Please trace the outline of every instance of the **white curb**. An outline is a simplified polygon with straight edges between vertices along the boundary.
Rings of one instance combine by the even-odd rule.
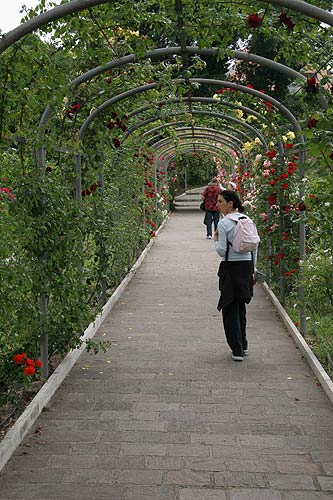
[[[85,342],[80,347],[69,352],[58,366],[11,428],[0,443],[0,472],[11,457],[42,411],[71,370],[82,353],[85,349]],[[101,312],[87,328],[84,332],[81,338],[83,341],[93,337],[114,306],[133,277],[154,243],[155,239],[152,238],[138,259],[104,306]],[[161,231],[169,217],[169,213],[161,225],[156,232],[156,236]]]
[[[279,315],[308,363],[313,372],[316,376],[326,394],[333,404],[333,382],[320,363],[318,359],[308,345],[303,337],[300,333],[287,313],[280,303],[267,283],[263,283],[262,286],[275,307]]]

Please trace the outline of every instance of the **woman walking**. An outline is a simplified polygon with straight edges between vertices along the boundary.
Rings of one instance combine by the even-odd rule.
[[[222,258],[218,272],[219,280],[220,298],[217,309],[222,312],[223,323],[227,342],[232,352],[232,357],[234,361],[243,361],[243,356],[248,354],[248,343],[246,333],[246,306],[250,301],[253,294],[253,279],[254,267],[256,260],[256,251],[252,252],[236,252],[232,247],[235,226],[238,223],[234,220],[244,216],[244,208],[236,192],[231,190],[222,190],[218,196],[217,202],[220,212],[223,216],[218,225],[218,229],[214,234],[215,247],[217,252]]]

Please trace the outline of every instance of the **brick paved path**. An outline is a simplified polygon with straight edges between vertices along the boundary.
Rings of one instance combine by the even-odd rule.
[[[250,354],[242,364],[233,362],[225,342],[220,316],[216,309],[218,298],[216,274],[219,260],[212,241],[205,239],[201,212],[179,212],[171,216],[139,270],[99,332],[114,343],[110,351],[96,355],[83,355],[27,437],[2,472],[0,482],[0,499],[69,500],[333,500],[333,407],[322,390],[260,287],[256,286],[254,299],[248,307],[248,330]]]

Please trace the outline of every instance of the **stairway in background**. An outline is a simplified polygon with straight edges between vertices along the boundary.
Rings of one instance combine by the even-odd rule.
[[[202,200],[201,195],[202,191],[204,190],[206,186],[201,187],[189,190],[182,194],[176,197],[174,201],[176,210],[200,210],[199,206]]]

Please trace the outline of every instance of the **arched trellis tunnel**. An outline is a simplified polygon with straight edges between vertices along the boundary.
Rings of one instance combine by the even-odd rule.
[[[318,6],[296,0],[258,2],[239,11],[237,2],[227,14],[222,4],[213,7],[219,12],[221,23],[243,19],[232,34],[222,37],[213,18],[195,20],[196,3],[176,1],[156,15],[157,2],[151,8],[138,1],[134,17],[125,21],[125,14],[133,5],[125,1],[122,14],[115,8],[119,3],[103,0],[73,0],[34,17],[0,39],[1,67],[4,77],[3,117],[1,134],[6,174],[15,182],[17,154],[23,179],[22,188],[32,189],[33,196],[25,209],[25,223],[30,222],[41,245],[20,244],[22,260],[30,258],[39,264],[38,278],[30,293],[40,292],[40,314],[34,313],[34,325],[40,324],[43,363],[46,376],[48,359],[47,336],[56,320],[63,297],[51,290],[61,285],[56,275],[57,267],[45,244],[46,240],[54,242],[54,251],[67,261],[66,287],[74,280],[78,291],[84,279],[87,285],[86,304],[96,303],[99,292],[105,302],[107,289],[113,286],[107,270],[113,269],[113,283],[119,266],[126,269],[134,254],[131,248],[134,240],[128,241],[127,262],[107,251],[111,231],[106,222],[109,215],[114,222],[124,216],[113,200],[128,196],[126,203],[132,204],[142,238],[134,242],[135,252],[140,249],[151,229],[160,223],[166,200],[167,180],[156,167],[154,156],[179,140],[188,140],[213,156],[216,143],[226,144],[224,160],[230,174],[236,175],[240,193],[246,197],[252,194],[263,216],[268,270],[279,284],[281,301],[285,303],[287,279],[295,270],[286,267],[285,255],[291,235],[299,242],[299,250],[295,252],[295,243],[289,259],[304,262],[308,251],[307,219],[302,213],[305,205],[307,176],[314,164],[312,142],[324,157],[323,167],[331,168],[326,159],[331,147],[329,73],[331,67],[326,55],[331,47],[330,28],[333,19],[328,2],[322,0]],[[306,46],[309,53],[300,48],[305,67],[298,67],[299,55],[278,61],[238,48],[237,41],[243,37],[249,45],[260,30],[264,40],[277,33],[283,54],[293,45],[294,30],[284,24],[285,18],[308,29],[301,36],[310,42]],[[76,240],[76,260],[70,261],[69,247],[59,245],[70,233],[70,224],[62,229],[56,224],[61,211],[56,209],[52,225],[45,224],[44,218],[64,192],[62,185],[70,197],[74,188],[76,205],[69,204],[68,210],[75,214],[79,234],[70,234]],[[288,89],[280,99],[274,95],[275,86],[257,90],[246,82],[246,70],[254,67],[276,72],[288,82]],[[307,317],[304,294],[304,273],[302,265],[296,264],[299,284],[292,286],[287,282],[288,294],[296,289],[301,331],[305,335]],[[24,183],[34,163],[34,151],[42,185],[32,186]],[[165,47],[159,47],[160,23],[164,19],[173,25]],[[99,27],[93,35],[76,38],[77,30],[88,30],[87,19]],[[77,292],[72,307],[78,320],[86,321],[80,309],[81,300]],[[46,43],[33,33],[43,33],[44,29],[51,32],[54,40]],[[237,151],[237,174],[229,152],[230,148]],[[285,178],[290,178],[294,190],[286,196]],[[89,227],[90,211],[94,211],[95,234]],[[285,138],[287,133],[295,138],[291,152]],[[132,175],[137,186],[126,186],[126,177]],[[204,38],[206,24],[212,26],[209,41]],[[234,61],[235,71],[225,70],[225,62]],[[314,130],[321,119],[325,133],[321,134]],[[289,215],[291,206],[298,208],[291,221]],[[149,16],[156,32],[143,21]],[[206,67],[213,70],[213,77],[205,77]],[[155,202],[153,215],[148,201],[153,197]],[[89,206],[89,197],[96,192],[96,198]],[[19,95],[20,76],[25,82]],[[250,17],[257,8],[256,23]],[[220,99],[223,92],[228,92],[228,99]],[[49,203],[47,187],[54,198]],[[137,170],[125,170],[126,163]],[[195,28],[198,41],[193,38]]]

